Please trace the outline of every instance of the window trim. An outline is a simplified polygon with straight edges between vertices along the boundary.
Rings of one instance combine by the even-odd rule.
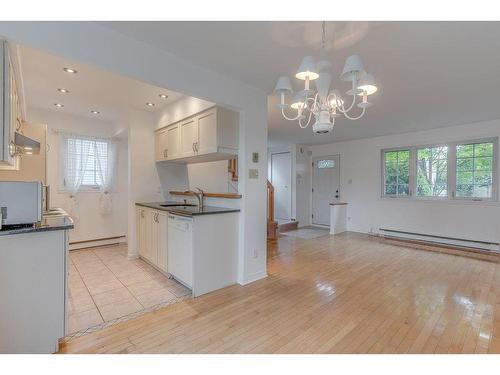
[[[498,137],[486,137],[484,138],[427,144],[386,148],[381,148],[380,153],[381,181],[380,179],[381,199],[398,199],[418,201],[445,201],[480,202],[497,202],[498,200]],[[489,142],[493,144],[492,177],[492,195],[488,198],[460,197],[456,197],[456,149],[457,145],[466,144],[487,143]],[[424,148],[439,147],[448,146],[447,171],[447,195],[442,197],[428,196],[417,196],[417,150]],[[409,166],[409,195],[391,195],[385,194],[385,163],[384,154],[391,151],[410,151]]]
[[[413,184],[412,181],[412,164],[413,166],[412,158],[412,154],[411,147],[398,147],[394,148],[381,149],[381,172],[382,170],[381,188],[382,198],[397,199],[406,199],[412,195]],[[409,179],[408,183],[409,193],[408,195],[396,195],[398,194],[393,195],[385,193],[385,182],[386,178],[385,169],[385,161],[384,154],[387,152],[392,152],[395,151],[409,151]]]

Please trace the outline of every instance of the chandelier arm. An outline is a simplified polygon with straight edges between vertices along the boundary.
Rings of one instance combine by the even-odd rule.
[[[346,118],[350,120],[357,120],[364,116],[366,109],[367,108],[363,108],[361,114],[359,116],[353,117],[349,116],[347,113],[343,113]]]
[[[309,126],[311,119],[312,115],[312,111],[309,111],[309,114],[307,122],[305,125],[302,125],[302,122],[303,118],[300,118],[299,121],[299,127],[303,129],[307,128]]]
[[[341,107],[339,107],[339,111],[344,114],[351,111],[353,108],[356,102],[356,95],[352,95],[353,97],[352,103],[351,104],[348,109],[345,109],[344,105],[343,103]]]
[[[299,112],[296,117],[292,118],[287,116],[284,111],[284,108],[281,108],[282,115],[285,119],[290,121],[294,121],[300,118],[301,116]]]

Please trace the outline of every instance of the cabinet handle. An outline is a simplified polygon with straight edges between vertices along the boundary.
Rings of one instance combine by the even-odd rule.
[[[163,155],[165,159],[166,158],[168,157],[168,149],[164,149]]]
[[[144,210],[141,210],[141,218],[144,218]]]
[[[198,152],[198,142],[195,142],[195,152]]]
[[[192,147],[193,152],[197,152],[195,150],[195,142],[193,142]]]

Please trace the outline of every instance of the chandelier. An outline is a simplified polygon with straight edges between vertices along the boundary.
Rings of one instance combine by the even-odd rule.
[[[332,79],[331,72],[332,66],[329,61],[322,59],[317,64],[312,56],[305,56],[295,76],[298,80],[304,80],[304,89],[294,94],[290,78],[286,76],[281,76],[276,85],[274,92],[281,97],[278,105],[285,120],[294,121],[298,120],[300,128],[307,128],[311,122],[313,114],[315,122],[312,126],[313,133],[327,133],[332,132],[336,118],[342,115],[350,120],[357,120],[364,116],[366,109],[373,105],[368,100],[368,96],[377,91],[373,76],[365,72],[361,58],[357,55],[352,55],[347,58],[340,78],[343,82],[351,82],[351,87],[345,94],[351,98],[351,103],[346,107],[344,99],[339,90],[330,88]],[[322,22],[322,37],[321,44],[322,54],[325,55],[324,49],[326,40],[325,31],[325,22]],[[293,115],[289,116],[284,111],[289,108],[295,111]],[[292,96],[292,104],[285,103],[286,96]],[[315,83],[316,91],[310,87],[311,80]],[[357,115],[352,114],[354,110],[359,111]]]

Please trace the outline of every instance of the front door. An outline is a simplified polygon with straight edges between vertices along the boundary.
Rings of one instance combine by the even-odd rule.
[[[275,219],[281,222],[287,222],[291,220],[291,156],[290,152],[286,152],[282,153],[276,153],[271,155],[271,182],[274,187],[275,195]]]
[[[340,195],[340,172],[339,166],[340,159],[339,155],[318,157],[313,158],[312,209],[312,224],[330,226],[330,203],[339,201]]]

